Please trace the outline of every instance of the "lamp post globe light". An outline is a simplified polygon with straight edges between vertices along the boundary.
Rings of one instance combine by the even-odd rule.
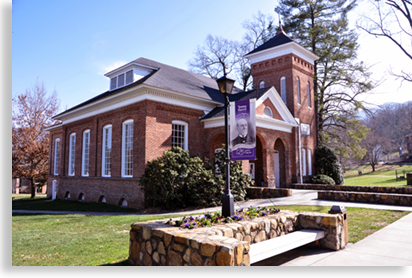
[[[229,145],[229,135],[228,114],[229,100],[228,95],[231,94],[234,84],[235,80],[230,79],[224,76],[217,80],[218,85],[220,92],[224,95],[225,99],[225,157],[226,177],[224,194],[222,198],[222,216],[227,217],[234,215],[234,200],[233,196],[230,191],[230,168]]]

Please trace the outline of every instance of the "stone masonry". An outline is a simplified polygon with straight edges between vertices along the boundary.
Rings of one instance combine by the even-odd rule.
[[[345,227],[346,223],[342,214],[327,214],[307,212],[299,213],[288,211],[282,211],[281,213],[251,220],[220,224],[216,224],[211,227],[203,227],[191,230],[167,225],[165,220],[135,223],[131,225],[129,255],[130,265],[148,266],[250,266],[249,249],[252,244],[288,234],[301,229],[310,229],[321,230],[325,231],[325,237],[318,242],[320,246],[334,250],[339,250],[345,247]]]

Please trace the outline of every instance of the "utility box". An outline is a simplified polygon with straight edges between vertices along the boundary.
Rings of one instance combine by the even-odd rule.
[[[344,248],[348,243],[348,226],[347,215],[347,211],[344,206],[333,205],[331,209],[330,209],[328,213],[331,214],[342,214],[343,218],[343,229],[344,229],[342,242],[341,244],[341,248]]]

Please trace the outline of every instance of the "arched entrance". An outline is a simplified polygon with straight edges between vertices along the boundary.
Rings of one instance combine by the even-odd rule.
[[[276,187],[286,187],[286,166],[285,147],[283,141],[279,138],[278,138],[275,143],[274,148],[274,169],[275,181]]]

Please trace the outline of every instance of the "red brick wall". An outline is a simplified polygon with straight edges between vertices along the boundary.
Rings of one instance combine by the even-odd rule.
[[[312,174],[314,169],[313,166],[314,161],[315,139],[316,133],[313,84],[313,65],[293,54],[288,54],[282,56],[252,64],[251,73],[253,77],[254,89],[257,89],[261,81],[265,81],[265,87],[274,86],[280,95],[280,80],[282,76],[286,77],[286,83],[287,105],[293,116],[300,119],[301,123],[309,124],[311,128],[311,136],[302,135],[302,148],[306,149],[306,156],[309,148],[312,153]],[[298,177],[300,169],[296,167],[299,161],[299,151],[294,151],[291,169],[292,173],[292,180]],[[300,87],[301,103],[298,103],[297,90],[297,78],[299,78]],[[292,143],[293,146],[298,146],[298,136],[296,132],[292,141],[286,143]],[[307,81],[310,85],[310,99],[311,107],[308,106]],[[309,177],[303,179],[308,181]],[[291,150],[295,150],[292,146]],[[309,160],[306,157],[306,162]]]
[[[188,123],[189,141],[189,151],[191,155],[199,154],[203,158],[206,153],[204,145],[204,132],[203,125],[199,120],[199,116],[205,115],[203,111],[150,101],[145,101],[64,125],[60,131],[51,131],[50,136],[52,143],[50,149],[51,158],[49,164],[49,185],[55,178],[58,182],[58,197],[63,199],[66,192],[70,192],[72,200],[77,200],[79,194],[83,192],[86,201],[97,201],[102,194],[109,203],[118,205],[120,198],[125,198],[130,207],[142,207],[144,198],[137,181],[144,172],[147,161],[154,159],[162,155],[164,151],[171,148],[172,120],[179,120]],[[122,123],[132,118],[134,122],[133,161],[133,178],[121,178],[121,169]],[[103,127],[109,124],[112,125],[112,144],[111,177],[102,177],[102,141]],[[90,129],[89,177],[81,177],[83,138],[83,131]],[[75,172],[74,177],[68,176],[69,138],[71,133],[76,133],[75,158]],[[54,176],[53,172],[54,154],[54,138],[60,138],[60,177]]]

